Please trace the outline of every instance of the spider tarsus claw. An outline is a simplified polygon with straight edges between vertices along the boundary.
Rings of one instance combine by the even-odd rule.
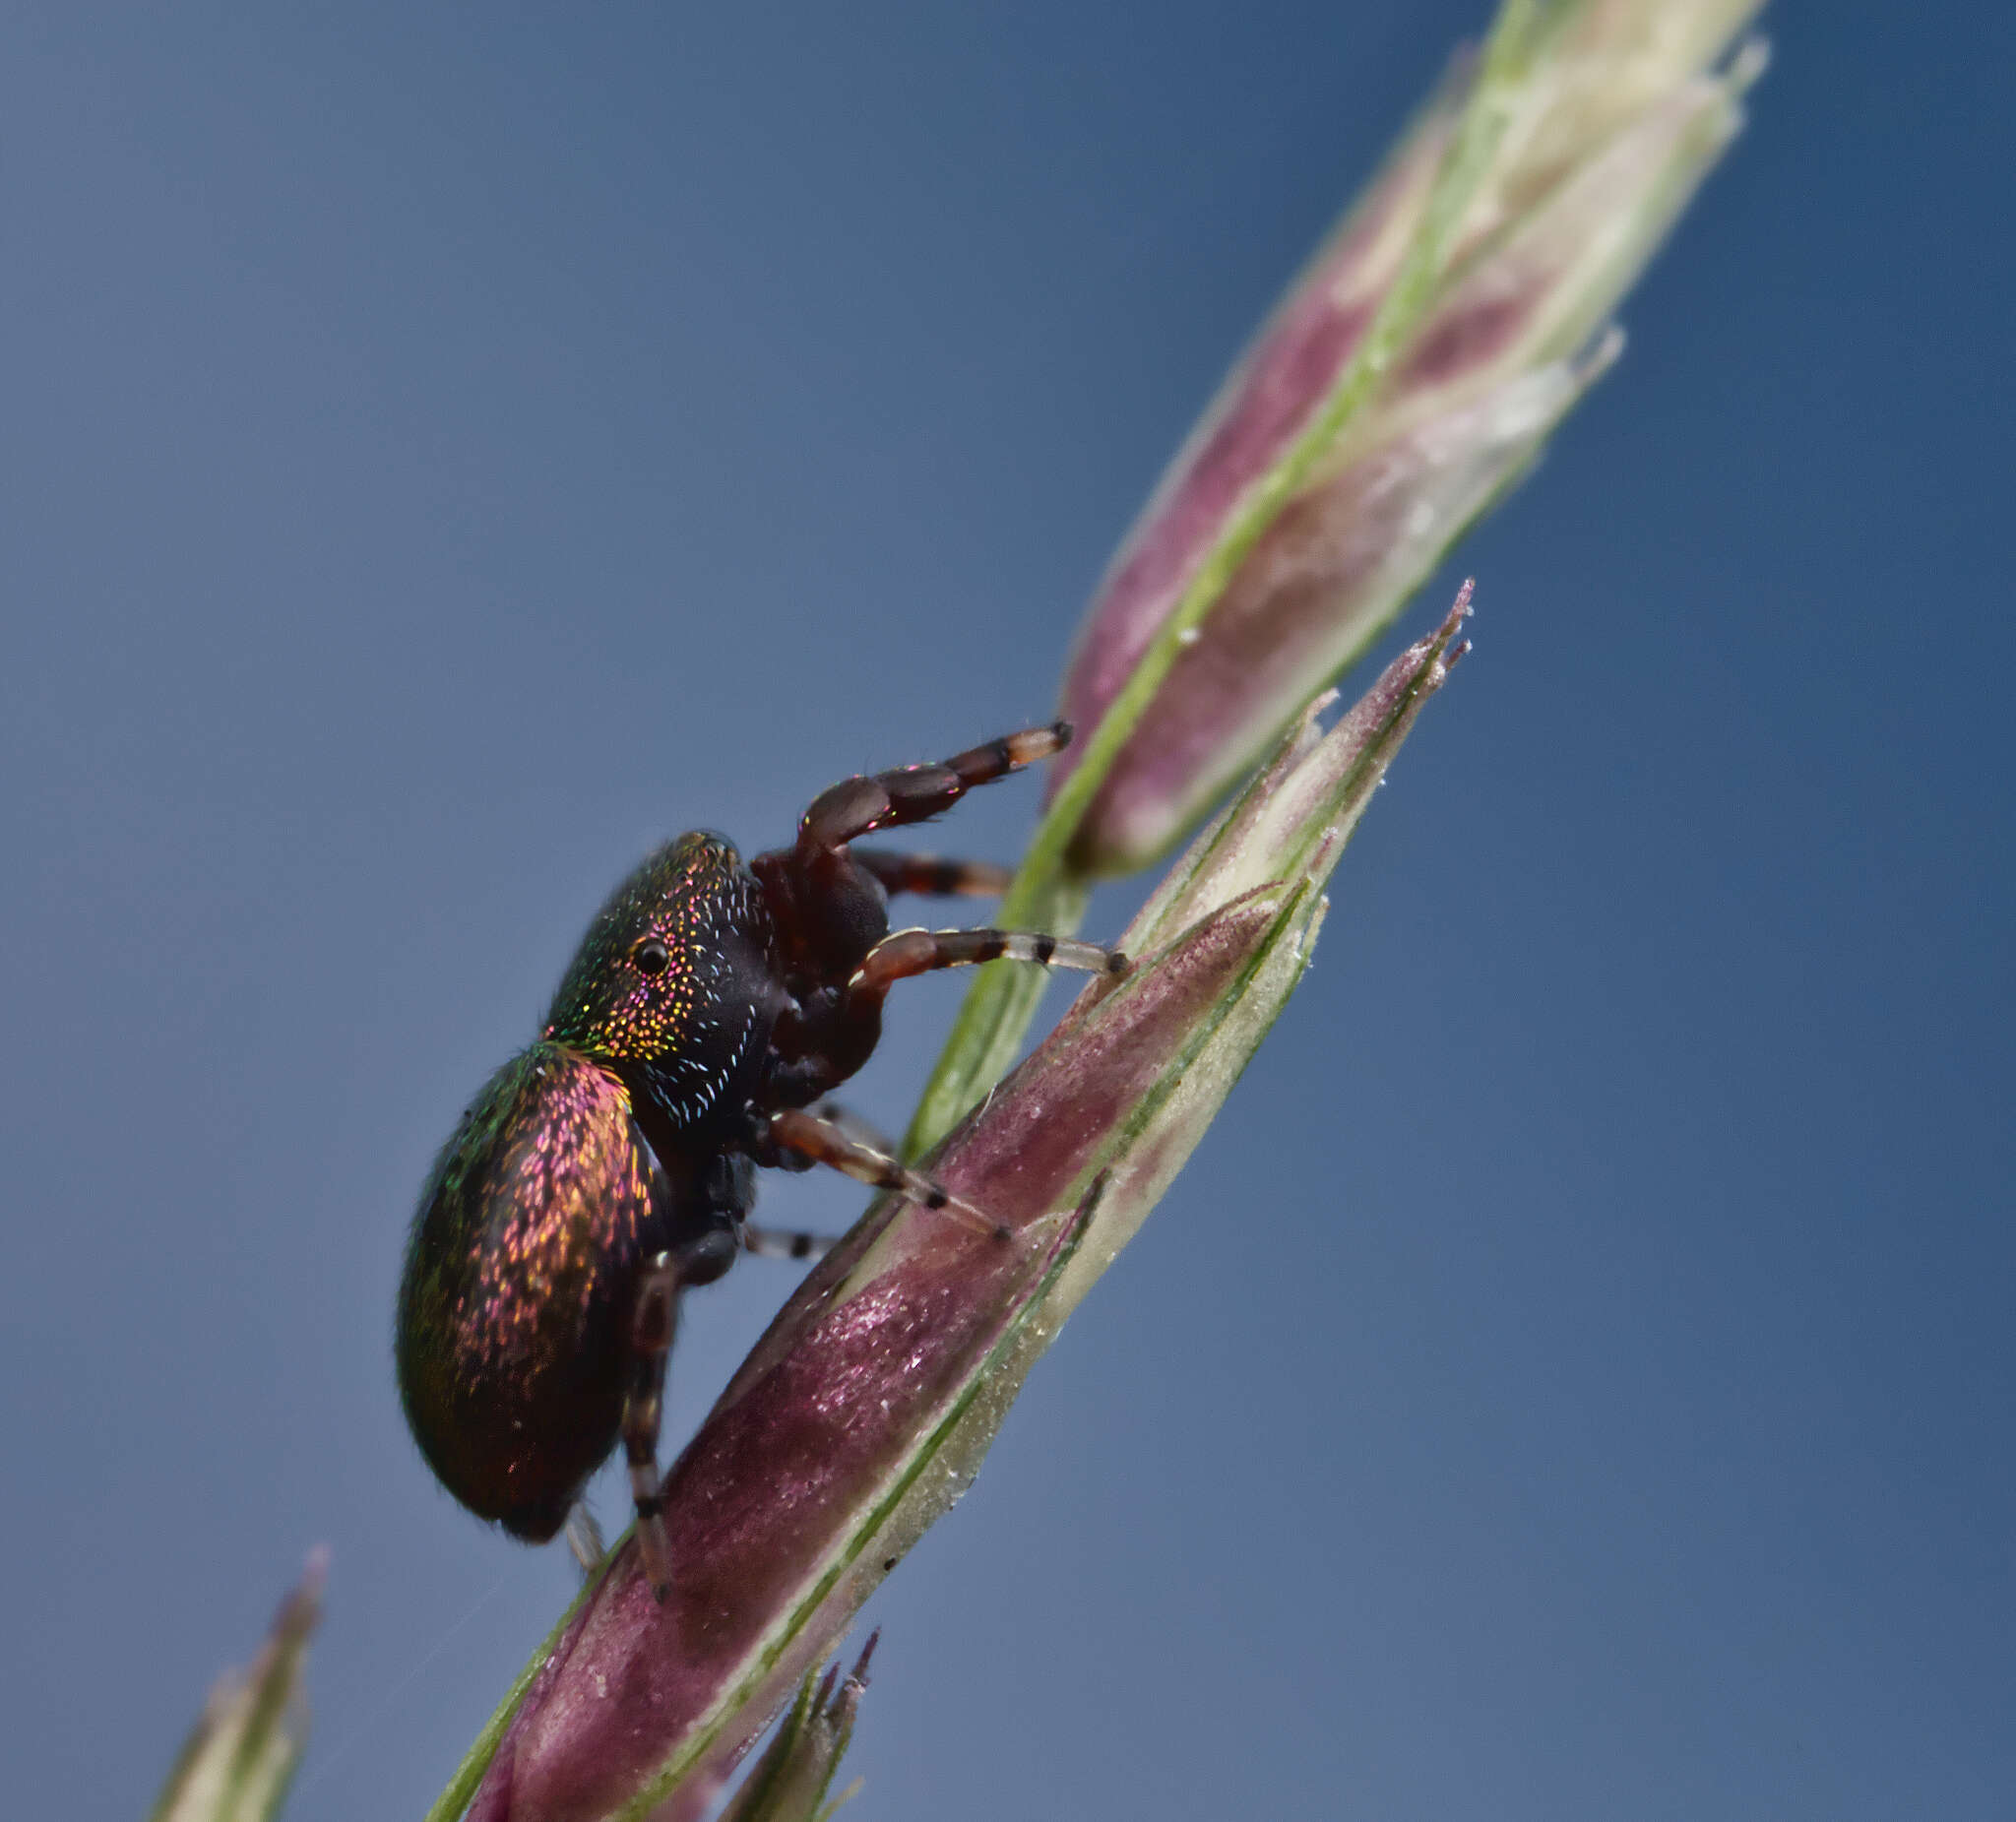
[[[1107,956],[1106,971],[1108,974],[1116,977],[1124,975],[1130,972],[1133,966],[1131,958],[1122,951],[1114,950]]]

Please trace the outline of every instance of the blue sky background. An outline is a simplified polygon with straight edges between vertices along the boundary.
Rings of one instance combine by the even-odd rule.
[[[387,1340],[403,1229],[429,1157],[483,1075],[528,1036],[590,911],[651,842],[701,822],[766,846],[819,785],[1047,716],[1065,642],[1109,548],[1249,329],[1485,4],[466,8],[17,5],[0,28],[0,853],[1,1144],[0,1408],[10,1648],[0,1659],[0,1732],[15,1814],[138,1815],[220,1667],[243,1658],[311,1542],[336,1552],[298,1820],[417,1815],[573,1586],[569,1562],[486,1534],[434,1488],[400,1424]],[[1427,714],[1341,870],[1318,967],[1185,1177],[1042,1365],[971,1496],[875,1600],[885,1639],[853,1754],[860,1816],[1532,1819],[2007,1817],[2016,1801],[2016,1462],[2006,564],[2013,29],[2003,8],[1785,8],[1752,125],[1625,312],[1632,345],[1529,482],[1427,591],[1409,632],[1476,572],[1478,654]],[[682,1436],[789,1286],[789,1267],[750,1263],[688,1307],[669,1422]],[[919,982],[854,1101],[899,1126],[958,997]],[[1012,854],[1036,801],[1026,783],[963,808],[946,847]],[[859,1205],[838,1180],[774,1185],[767,1217],[838,1229]]]

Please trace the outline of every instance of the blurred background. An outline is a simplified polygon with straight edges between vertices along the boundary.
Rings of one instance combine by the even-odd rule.
[[[1047,717],[1076,616],[1111,546],[1248,332],[1487,4],[172,7],[19,4],[1,28],[0,980],[6,1268],[0,1275],[1,1534],[13,1591],[0,1718],[16,1813],[141,1814],[218,1670],[244,1658],[313,1541],[335,1549],[297,1822],[417,1815],[573,1590],[572,1563],[486,1533],[436,1489],[404,1433],[388,1335],[405,1224],[432,1153],[476,1086],[534,1028],[588,914],[649,844],[699,823],[768,846],[821,785]],[[2011,22],[1995,7],[1785,8],[1751,124],[1626,309],[1627,356],[1394,635],[1417,635],[1475,572],[1478,654],[1428,711],[1340,871],[1318,967],[1167,1203],[1040,1368],[971,1496],[873,1602],[885,1637],[851,1760],[865,1817],[1990,1818],[2016,1805],[2016,1382],[2006,605]],[[687,1305],[667,1444],[687,1433],[793,1280],[755,1261]],[[900,1128],[959,997],[946,979],[913,986],[853,1103]],[[1035,812],[1028,781],[976,797],[936,845],[1010,856]],[[765,1218],[839,1230],[861,1204],[838,1178],[772,1184]]]

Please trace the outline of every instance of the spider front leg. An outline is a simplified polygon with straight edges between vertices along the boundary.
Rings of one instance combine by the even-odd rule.
[[[1004,959],[1110,975],[1124,974],[1131,964],[1122,952],[1080,941],[1048,935],[981,928],[932,931],[910,929],[885,937],[868,954],[847,984],[844,1017],[879,1019],[883,1000],[895,981],[930,972]]]
[[[645,1576],[659,1601],[663,1601],[669,1585],[670,1559],[657,1459],[666,1363],[676,1326],[677,1270],[670,1253],[660,1253],[650,1261],[641,1278],[631,1323],[627,1382],[620,1425],[636,1517],[636,1535]]]
[[[802,816],[796,847],[801,863],[878,830],[926,820],[947,810],[970,789],[1004,777],[1062,749],[1072,736],[1069,723],[1059,722],[1043,727],[1026,729],[986,743],[939,763],[914,766],[847,780],[822,792]]]

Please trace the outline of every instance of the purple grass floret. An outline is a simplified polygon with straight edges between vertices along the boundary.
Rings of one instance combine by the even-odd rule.
[[[1102,777],[1070,833],[1067,865],[1082,876],[1129,872],[1167,848],[1255,760],[1294,712],[1376,638],[1463,531],[1532,465],[1550,431],[1622,348],[1606,319],[1740,124],[1739,94],[1762,65],[1757,46],[1713,67],[1755,9],[1751,0],[1670,7],[1590,0],[1549,9],[1507,6],[1485,54],[1462,61],[1367,195],[1291,288],[1164,477],[1095,595],[1061,693],[1065,713],[1094,730],[1146,664],[1156,680],[1145,700],[1129,701],[1116,752],[1088,739],[1051,776],[1054,800],[1077,765],[1099,766]]]

